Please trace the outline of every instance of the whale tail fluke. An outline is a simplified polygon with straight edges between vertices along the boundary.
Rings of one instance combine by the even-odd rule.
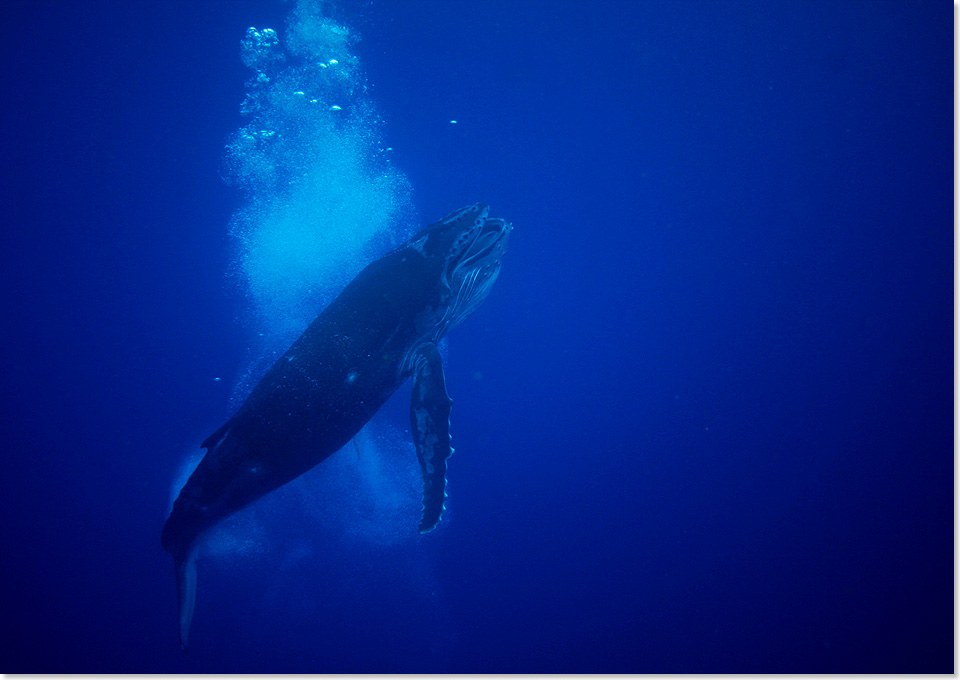
[[[178,497],[171,512],[163,527],[161,538],[162,547],[173,557],[178,597],[179,633],[181,648],[186,653],[189,631],[195,606],[197,577],[196,570],[196,562],[198,547],[196,525],[198,521],[197,505]]]
[[[195,606],[197,577],[196,570],[196,561],[197,551],[195,547],[187,550],[178,557],[174,556],[174,562],[177,586],[179,617],[179,638],[182,651],[187,654],[188,648],[188,637]]]

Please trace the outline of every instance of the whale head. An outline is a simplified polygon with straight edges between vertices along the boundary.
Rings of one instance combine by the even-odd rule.
[[[512,225],[504,219],[488,217],[489,207],[486,203],[477,203],[458,210],[424,229],[410,240],[410,245],[440,266],[440,283],[447,292],[443,314],[437,325],[437,338],[457,325],[476,310],[488,295],[499,274]]]

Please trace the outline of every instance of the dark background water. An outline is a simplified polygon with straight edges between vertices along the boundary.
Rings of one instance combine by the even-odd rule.
[[[306,558],[275,550],[200,565],[200,592],[189,657],[177,649],[173,571],[158,541],[173,478],[186,450],[226,417],[231,380],[246,359],[236,292],[224,280],[231,253],[225,229],[241,198],[217,176],[225,137],[237,128],[246,72],[237,53],[246,26],[281,28],[291,5],[264,1],[5,4],[3,108],[2,411],[0,670],[11,672],[953,672],[953,414],[952,12],[946,3],[854,2],[370,2],[337,11],[363,38],[357,46],[399,167],[410,177],[418,211],[427,221],[479,199],[516,225],[500,280],[482,310],[451,335],[447,378],[454,403],[449,515],[438,532],[393,545],[305,534]],[[263,529],[267,535],[298,532],[279,503]]]

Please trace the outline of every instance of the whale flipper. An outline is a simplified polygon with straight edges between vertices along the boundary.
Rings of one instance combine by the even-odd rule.
[[[427,343],[416,349],[414,380],[410,410],[411,426],[423,480],[423,511],[419,529],[419,533],[427,533],[435,527],[444,508],[446,460],[453,452],[450,442],[449,427],[449,417],[452,401],[447,394],[441,357],[434,343]]]

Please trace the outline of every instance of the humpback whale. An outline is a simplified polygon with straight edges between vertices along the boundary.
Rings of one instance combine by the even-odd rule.
[[[162,531],[161,546],[173,556],[178,593],[180,646],[185,651],[196,598],[196,555],[199,536],[225,518],[316,466],[350,441],[408,377],[414,378],[409,417],[423,482],[422,512],[418,530],[423,534],[437,526],[444,508],[447,458],[452,454],[449,431],[451,400],[446,391],[443,368],[437,344],[444,335],[471,314],[488,295],[498,275],[512,225],[504,219],[488,217],[489,206],[480,202],[456,211],[419,232],[402,245],[371,263],[329,304],[267,372],[233,416],[200,444],[207,452],[180,491]]]

